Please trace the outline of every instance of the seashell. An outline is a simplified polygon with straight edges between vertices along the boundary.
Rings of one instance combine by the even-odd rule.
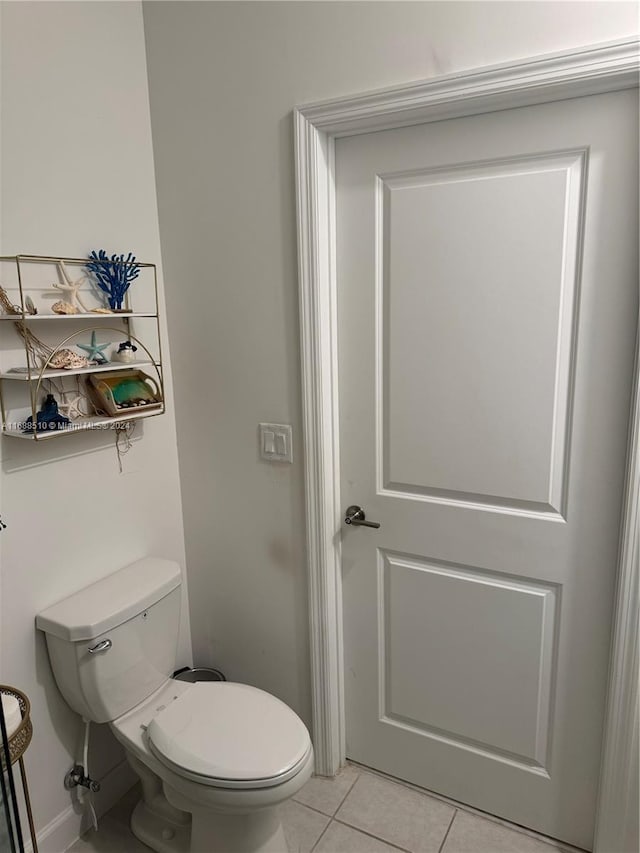
[[[99,307],[91,309],[90,313],[103,314],[111,314],[113,313],[111,309],[102,307]]]
[[[78,309],[74,306],[67,302],[63,301],[56,301],[52,306],[52,311],[57,314],[65,315],[78,314]]]
[[[89,366],[89,362],[86,357],[79,355],[68,349],[61,349],[52,356],[47,367],[58,369],[75,369]]]

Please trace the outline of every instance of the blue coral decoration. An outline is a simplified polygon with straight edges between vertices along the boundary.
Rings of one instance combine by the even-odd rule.
[[[120,310],[126,293],[130,285],[139,275],[140,267],[136,262],[136,258],[130,252],[126,258],[124,254],[118,255],[114,254],[109,258],[105,250],[101,249],[98,253],[93,250],[89,256],[90,262],[86,265],[88,270],[93,274],[97,285],[107,296],[109,307],[114,310]]]

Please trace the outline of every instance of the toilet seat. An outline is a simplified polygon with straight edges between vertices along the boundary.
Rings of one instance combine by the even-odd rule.
[[[248,685],[226,682],[202,682],[194,685],[157,713],[147,727],[147,738],[150,749],[159,761],[179,775],[208,786],[226,788],[259,788],[279,785],[294,777],[305,764],[312,747],[306,726],[288,706],[270,694]]]

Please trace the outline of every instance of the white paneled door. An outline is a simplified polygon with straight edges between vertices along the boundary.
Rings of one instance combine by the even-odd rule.
[[[379,529],[343,524],[342,539],[347,757],[580,847],[592,846],[637,317],[638,153],[636,93],[624,91],[343,138],[336,141],[341,492],[344,508],[356,504]]]

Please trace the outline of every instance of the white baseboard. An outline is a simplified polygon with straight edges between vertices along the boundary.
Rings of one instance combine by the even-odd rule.
[[[38,853],[64,853],[80,836],[87,828],[86,818],[83,821],[83,811],[74,801],[37,833]],[[101,789],[98,795],[94,795],[94,805],[98,818],[110,810],[138,780],[127,761],[123,760],[101,779]],[[25,853],[33,853],[33,846],[28,837],[28,825],[24,821],[23,832],[25,839]]]

